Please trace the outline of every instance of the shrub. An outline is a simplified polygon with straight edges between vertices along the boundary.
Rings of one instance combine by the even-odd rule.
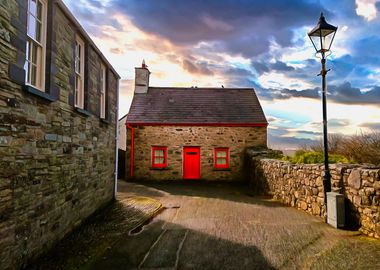
[[[377,165],[380,165],[380,132],[363,132],[357,135],[348,136],[344,136],[339,134],[329,134],[328,139],[329,153],[343,156],[355,163],[369,163]],[[316,152],[323,152],[323,143],[324,142],[320,141],[314,145],[307,148],[304,147],[303,149],[309,149]]]
[[[369,163],[377,165],[380,165],[380,132],[372,132],[370,133],[364,133],[346,138],[344,143],[344,147],[341,147],[339,153],[358,163]]]
[[[300,150],[296,152],[294,157],[287,157],[283,158],[283,160],[290,161],[296,163],[312,164],[319,163],[323,163],[324,161],[324,156],[323,152],[308,151]],[[341,155],[333,154],[329,154],[329,163],[349,163],[348,159]]]

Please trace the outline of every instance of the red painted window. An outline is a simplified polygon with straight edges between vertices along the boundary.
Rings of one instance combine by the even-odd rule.
[[[163,168],[167,167],[167,147],[153,146],[152,149],[152,168]]]
[[[229,149],[227,148],[215,148],[214,155],[214,168],[220,169],[225,168],[229,168]]]

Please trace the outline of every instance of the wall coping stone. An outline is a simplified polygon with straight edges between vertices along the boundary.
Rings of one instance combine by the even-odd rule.
[[[353,169],[357,168],[364,169],[380,169],[380,166],[369,164],[360,164],[340,163],[332,163],[328,165],[330,169],[340,168],[343,167],[349,169]],[[260,160],[271,161],[275,161],[279,163],[282,163],[287,165],[300,166],[304,167],[305,166],[324,166],[324,164],[322,163],[311,163],[313,164],[297,163],[277,159],[269,158],[262,158],[261,159],[259,155],[251,157],[254,158],[259,158]]]

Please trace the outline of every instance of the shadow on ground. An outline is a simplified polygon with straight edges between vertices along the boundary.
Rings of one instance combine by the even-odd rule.
[[[36,270],[87,269],[91,263],[109,249],[124,235],[134,228],[143,224],[159,211],[160,202],[146,198],[137,198],[127,200],[112,201],[108,206],[101,209],[88,218],[87,220],[50,250],[31,263],[26,269]]]
[[[129,236],[120,240],[113,248],[105,253],[102,258],[94,262],[90,268],[96,270],[111,269],[134,269],[138,268],[147,269],[252,269],[275,269],[266,259],[258,248],[254,246],[247,246],[193,230],[188,229],[173,223],[168,223],[158,220],[151,224],[147,230],[143,230],[140,234]],[[166,227],[173,227],[170,230],[164,229]]]

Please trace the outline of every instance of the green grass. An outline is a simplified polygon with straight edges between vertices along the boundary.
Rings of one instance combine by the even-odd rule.
[[[322,254],[318,258],[311,266],[310,268],[315,270],[320,269],[348,270],[351,269],[355,270],[360,269],[380,269],[380,241],[378,240],[367,238],[356,238],[351,239],[343,238],[339,243],[330,250],[326,251]]]

